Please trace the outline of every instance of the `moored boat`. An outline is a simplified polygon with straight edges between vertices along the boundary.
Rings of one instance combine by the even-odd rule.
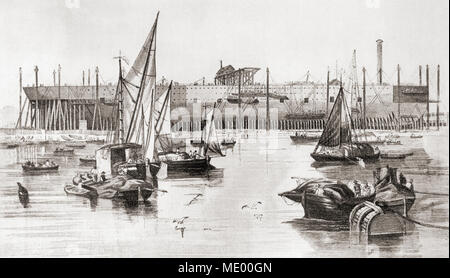
[[[341,87],[320,138],[311,156],[315,161],[350,161],[367,160],[371,161],[379,159],[380,153],[379,149],[363,142],[358,142],[358,137],[355,131],[353,133],[353,126],[349,110],[347,106],[343,90],[343,88]],[[356,142],[352,140],[356,138]]]
[[[39,165],[23,164],[22,167],[23,171],[28,172],[37,172],[52,171],[56,171],[59,169],[59,165],[52,165],[48,166],[44,165]]]
[[[86,156],[84,157],[80,157],[79,160],[81,164],[90,165],[95,165],[96,163],[96,161],[95,156]]]
[[[413,180],[411,178],[408,182],[401,172],[397,178],[397,168],[385,167],[386,172],[382,178],[381,169],[379,167],[374,174],[377,180],[376,191],[376,195],[374,203],[379,206],[384,210],[394,212],[405,216],[414,203],[416,198],[414,190]]]
[[[15,148],[19,146],[19,144],[17,143],[9,143],[11,144],[7,144],[7,148]]]
[[[383,159],[405,159],[407,155],[402,153],[392,153],[389,152],[385,153],[381,153],[380,157]]]
[[[57,147],[54,152],[55,155],[70,155],[74,154],[74,149],[70,149]]]
[[[310,218],[327,220],[331,221],[346,222],[353,208],[360,203],[367,201],[373,201],[375,197],[374,190],[365,190],[366,194],[357,196],[355,192],[347,185],[339,182],[325,179],[310,179],[312,180],[301,181],[303,180],[298,181],[298,187],[293,190],[277,194],[280,196],[302,204],[304,211],[305,218]],[[370,186],[368,185],[363,185],[359,183],[360,186]]]
[[[204,140],[198,139],[192,139],[191,141],[190,139],[190,144],[194,147],[200,147],[204,145],[205,144]]]
[[[66,147],[73,148],[85,148],[86,146],[86,144],[80,143],[69,143],[65,144]]]
[[[207,156],[203,157],[200,156],[196,157],[191,157],[186,153],[184,152],[179,154],[175,153],[171,153],[160,156],[160,160],[167,165],[167,171],[202,171],[212,169],[214,166],[210,165],[211,157]]]
[[[385,142],[386,145],[400,145],[402,144],[400,140],[392,139],[387,139]]]
[[[290,135],[290,139],[294,142],[292,143],[300,143],[313,142],[318,140],[319,138],[320,140],[320,135],[316,134],[310,134],[305,132],[299,133],[301,132],[297,132],[293,135]]]
[[[98,195],[96,191],[96,190],[88,189],[75,185],[69,184],[64,186],[64,191],[69,195],[74,195],[88,198],[97,197]]]
[[[234,146],[236,144],[236,140],[233,138],[229,138],[231,139],[224,139],[221,141],[221,145],[224,146]]]
[[[418,134],[414,134],[414,133],[410,135],[410,138],[414,139],[418,139],[423,138],[423,135]]]

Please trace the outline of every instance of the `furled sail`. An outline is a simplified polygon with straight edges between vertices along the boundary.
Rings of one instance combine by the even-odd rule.
[[[317,146],[335,147],[345,143],[351,143],[351,121],[348,112],[344,95],[343,88],[341,87],[332,109],[329,116],[328,120],[320,138]]]

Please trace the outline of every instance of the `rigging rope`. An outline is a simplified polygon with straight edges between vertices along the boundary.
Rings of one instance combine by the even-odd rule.
[[[392,212],[397,215],[401,217],[403,219],[412,223],[422,226],[432,228],[447,230],[449,230],[449,226],[445,226],[441,225],[431,224],[418,221],[410,218],[410,217],[402,215],[402,214],[391,209],[385,209],[388,211]]]
[[[422,194],[427,195],[445,196],[449,196],[449,194],[447,193],[442,193],[430,192],[426,192],[418,191],[414,190],[414,193]]]

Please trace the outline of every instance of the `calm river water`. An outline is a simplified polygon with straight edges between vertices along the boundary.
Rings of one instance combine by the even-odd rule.
[[[365,170],[357,165],[316,165],[309,155],[315,144],[293,145],[287,133],[277,133],[267,137],[263,133],[250,135],[248,139],[242,139],[222,158],[213,158],[212,162],[218,169],[206,176],[178,177],[171,176],[159,182],[159,188],[168,191],[152,195],[150,204],[129,208],[120,203],[101,199],[95,204],[86,199],[74,196],[67,196],[63,190],[64,184],[69,183],[76,172],[90,169],[79,165],[79,157],[92,153],[100,145],[89,145],[84,149],[77,150],[73,157],[52,157],[56,145],[28,146],[13,149],[0,148],[0,257],[206,257],[210,256],[227,257],[449,257],[448,231],[417,226],[406,236],[373,240],[367,243],[356,243],[351,240],[346,226],[330,225],[326,222],[302,219],[303,211],[301,205],[282,200],[277,194],[295,187],[295,181],[291,177],[324,177],[343,180],[359,179],[372,181],[372,171],[375,167],[389,165],[400,169],[408,179],[413,177],[416,190],[449,194],[448,160],[436,160],[425,151],[423,146],[426,139],[411,139],[406,135],[401,138],[403,145],[399,146],[379,147],[414,151],[413,155],[402,161],[384,160],[374,164],[367,164]],[[448,196],[419,195],[409,214],[412,219],[448,227]],[[40,175],[23,174],[19,162],[30,152],[32,147],[41,159],[47,157],[60,164],[59,172]],[[30,207],[24,209],[18,201],[16,182],[21,182],[30,191]],[[184,230],[177,229],[173,220],[188,216],[183,225]],[[252,210],[242,208],[246,203],[249,207],[257,202],[263,203]],[[448,144],[448,136],[441,144]],[[199,194],[196,200],[188,203]]]

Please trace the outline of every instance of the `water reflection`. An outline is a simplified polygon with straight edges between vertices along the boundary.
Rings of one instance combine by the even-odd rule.
[[[353,243],[346,224],[299,218],[302,214],[302,206],[290,206],[276,195],[297,186],[290,177],[327,178],[345,181],[356,179],[373,181],[372,171],[377,167],[389,165],[398,168],[409,178],[413,178],[417,190],[448,193],[448,167],[433,160],[417,144],[411,147],[405,142],[403,149],[415,153],[401,161],[381,160],[376,163],[367,163],[365,168],[355,165],[317,165],[309,155],[313,150],[314,144],[292,145],[288,136],[281,135],[277,138],[259,138],[239,139],[234,148],[228,150],[226,157],[214,159],[215,169],[207,172],[185,173],[169,173],[166,179],[158,180],[157,188],[148,201],[130,205],[121,201],[106,199],[91,199],[65,195],[64,185],[72,182],[72,177],[78,172],[90,170],[90,166],[80,165],[79,158],[93,153],[99,146],[89,144],[83,149],[76,149],[74,155],[69,157],[57,157],[52,154],[57,145],[37,146],[36,150],[24,149],[0,149],[0,177],[3,185],[0,190],[0,256],[75,256],[81,254],[87,256],[232,256],[277,256],[356,257],[379,256],[394,257],[427,255],[448,257],[448,231],[438,231],[419,227],[404,236],[396,237],[374,238],[365,243]],[[411,219],[444,224],[448,222],[448,197],[419,195],[410,212]],[[55,173],[35,174],[24,174],[19,163],[30,153],[36,153],[39,159],[49,158],[61,166]],[[30,207],[23,208],[18,199],[16,182],[21,182],[30,192]],[[265,216],[260,219],[256,217],[256,211],[242,208],[246,204],[250,205],[258,201],[263,203],[258,213]],[[185,216],[189,217],[182,226],[172,222]],[[124,246],[134,253],[123,253]],[[39,249],[34,247],[36,240],[40,242]]]

